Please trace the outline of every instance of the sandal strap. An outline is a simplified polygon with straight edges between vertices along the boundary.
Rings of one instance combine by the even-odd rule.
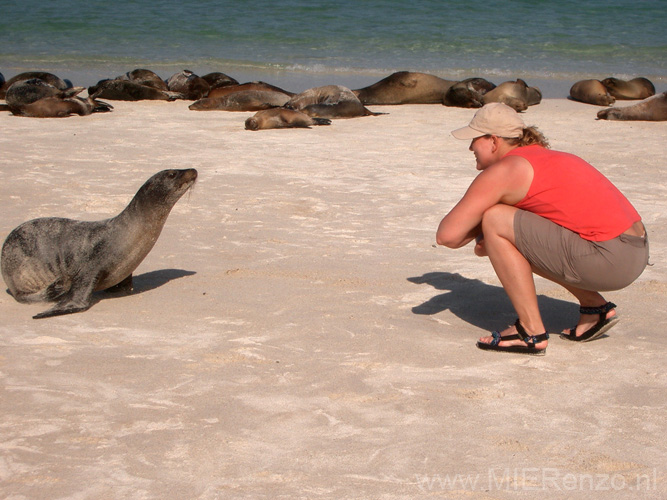
[[[611,302],[608,302],[602,306],[596,307],[580,307],[580,314],[592,315],[596,314],[601,315],[606,315],[608,312],[617,307],[617,305]]]
[[[521,324],[519,319],[517,319],[514,326],[516,327],[518,336],[523,341],[530,346],[549,339],[548,331],[538,335],[529,335]],[[505,340],[508,339],[506,336]]]
[[[491,346],[496,346],[498,345],[500,341],[513,340],[521,339],[521,337],[520,336],[515,334],[503,337],[501,337],[501,334],[497,331],[493,331],[492,334],[493,339],[490,343]]]

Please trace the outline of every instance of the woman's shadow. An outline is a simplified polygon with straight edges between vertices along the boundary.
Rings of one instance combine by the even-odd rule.
[[[491,331],[501,329],[507,324],[513,323],[516,317],[513,307],[503,288],[499,286],[490,285],[476,279],[467,278],[457,273],[439,272],[430,272],[418,277],[406,278],[411,282],[417,284],[429,284],[437,290],[447,290],[447,292],[435,296],[422,304],[412,308],[413,314],[432,315],[448,310],[463,320],[486,331]],[[578,305],[566,301],[538,295],[538,303],[545,325],[549,331],[560,331],[565,328],[573,326],[577,321]]]

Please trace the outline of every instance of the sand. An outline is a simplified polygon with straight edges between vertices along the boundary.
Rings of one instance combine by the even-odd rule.
[[[154,249],[135,272],[135,293],[126,297],[99,293],[92,308],[83,313],[41,320],[30,319],[49,304],[20,305],[8,294],[0,293],[0,496],[7,499],[356,499],[663,498],[667,495],[665,430],[667,317],[667,184],[664,180],[667,123],[597,121],[597,107],[561,99],[548,99],[524,112],[525,123],[539,126],[555,148],[583,156],[617,184],[642,214],[649,233],[652,266],[629,288],[605,296],[618,304],[622,321],[602,340],[578,345],[553,337],[545,357],[488,353],[474,347],[477,338],[512,322],[515,315],[488,261],[474,256],[471,247],[455,250],[435,246],[435,229],[442,216],[457,202],[476,173],[468,144],[451,138],[448,131],[466,124],[475,110],[429,105],[370,107],[387,115],[334,121],[329,127],[251,132],[243,129],[247,113],[189,111],[187,102],[113,102],[113,113],[62,119],[29,119],[0,112],[0,239],[25,220],[48,215],[96,221],[118,214],[148,177],[164,168],[196,168],[200,175],[194,190],[177,202]],[[577,322],[578,308],[566,291],[538,278],[539,301],[549,331],[557,332]]]

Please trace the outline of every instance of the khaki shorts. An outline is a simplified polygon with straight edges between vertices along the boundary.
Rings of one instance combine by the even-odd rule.
[[[518,209],[514,219],[514,226],[516,247],[538,272],[546,277],[583,289],[594,291],[606,291],[622,289],[634,281],[643,271],[648,263],[649,251],[647,235],[640,237],[623,234],[611,240],[600,242],[587,241],[577,234],[533,213]]]

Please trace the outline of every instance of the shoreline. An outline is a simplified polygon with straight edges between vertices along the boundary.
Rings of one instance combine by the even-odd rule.
[[[27,71],[46,71],[69,80],[76,86],[88,87],[103,79],[114,78],[134,69],[143,68],[152,70],[165,80],[181,70],[188,69],[201,76],[213,71],[220,71],[242,83],[261,80],[293,92],[298,93],[310,88],[333,84],[344,86],[351,89],[357,89],[370,85],[395,72],[404,70],[428,73],[445,79],[458,81],[472,77],[482,77],[498,85],[503,82],[522,78],[531,86],[539,87],[544,99],[566,98],[572,85],[579,80],[593,78],[601,79],[611,76],[626,79],[643,76],[652,81],[656,88],[656,94],[667,90],[667,76],[648,75],[602,74],[574,74],[566,73],[551,77],[533,75],[518,71],[514,73],[506,71],[502,74],[495,72],[477,72],[463,73],[459,70],[449,74],[445,71],[432,71],[416,69],[399,69],[382,72],[378,70],[366,71],[349,69],[313,71],[293,69],[284,69],[256,66],[246,66],[230,65],[222,69],[198,64],[193,65],[173,63],[150,63],[127,67],[115,64],[107,66],[76,67],[47,64],[39,66],[8,66],[9,69],[0,67],[0,71],[7,80],[19,73]]]

